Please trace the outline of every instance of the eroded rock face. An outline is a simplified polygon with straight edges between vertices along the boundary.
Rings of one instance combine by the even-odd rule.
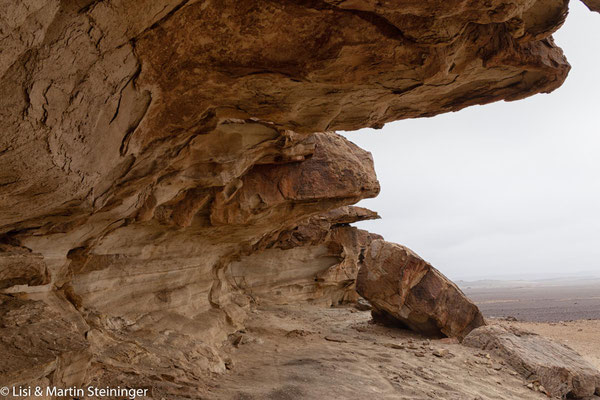
[[[425,116],[504,99],[517,99],[559,87],[570,67],[549,35],[560,26],[566,14],[566,0],[525,0],[478,2],[370,2],[240,1],[154,1],[64,2],[49,0],[28,8],[18,2],[2,11],[2,26],[8,26],[0,87],[3,138],[1,143],[3,204],[0,222],[5,230],[34,228],[46,224],[73,224],[76,219],[101,214],[111,222],[133,215],[151,195],[159,205],[176,199],[180,191],[225,185],[245,171],[241,152],[225,146],[237,132],[252,132],[247,141],[236,145],[251,147],[290,131],[305,133],[338,129],[351,130],[404,118]],[[178,181],[173,194],[163,186]],[[33,196],[37,201],[25,207]]]
[[[362,260],[357,279],[356,289],[360,295],[367,299],[374,307],[373,315],[375,319],[387,323],[396,322],[418,332],[430,335],[443,335],[462,339],[472,330],[485,324],[484,319],[476,305],[469,300],[458,287],[432,266],[406,247],[381,240],[376,240],[371,243]]]
[[[289,304],[306,301],[314,302],[328,306],[358,300],[355,288],[360,256],[368,247],[373,240],[380,239],[380,236],[348,225],[352,222],[380,218],[375,212],[359,207],[343,207],[309,219],[291,230],[284,231],[262,241],[260,247],[265,249],[256,250],[229,265],[227,272],[236,280],[236,285],[260,304]]]
[[[353,278],[360,253],[373,236],[346,226],[358,212],[346,209],[337,217],[327,213],[379,192],[370,155],[329,130],[380,127],[388,121],[436,114],[503,99],[513,100],[560,87],[570,67],[551,37],[566,15],[566,0],[492,0],[487,2],[399,1],[340,1],[176,0],[7,1],[0,11],[0,289],[8,298],[0,307],[8,310],[17,298],[33,313],[19,328],[19,336],[31,342],[40,363],[26,367],[37,372],[29,377],[3,370],[2,381],[11,384],[57,377],[66,386],[88,381],[116,385],[120,383],[151,387],[155,397],[191,396],[207,373],[225,371],[219,351],[229,333],[241,328],[250,302],[318,301],[334,303],[353,297]],[[61,329],[73,339],[49,351],[37,340],[36,322],[58,314]],[[16,365],[30,353],[13,348],[5,364]],[[92,358],[71,358],[75,350]],[[259,270],[269,264],[270,278]],[[305,270],[299,267],[309,258],[312,264]],[[291,263],[278,262],[283,253]]]
[[[82,316],[63,311],[70,305],[65,301],[57,301],[52,304],[31,300],[17,296],[0,295],[0,349],[3,363],[0,367],[0,385],[7,386],[18,384],[25,386],[30,385],[46,386],[83,385],[89,378],[88,373],[92,357],[89,343],[84,337],[86,326]]]
[[[600,372],[573,350],[566,346],[529,332],[522,331],[515,328],[508,329],[498,326],[485,326],[474,330],[464,339],[463,343],[469,346],[495,352],[502,357],[518,372],[530,382],[539,382],[550,396],[562,398],[588,398],[595,394],[600,395]]]

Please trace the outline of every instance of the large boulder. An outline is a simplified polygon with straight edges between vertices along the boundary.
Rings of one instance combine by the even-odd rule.
[[[586,398],[595,394],[600,395],[600,372],[572,349],[566,346],[529,332],[492,325],[479,328],[474,330],[464,339],[463,344],[485,350],[492,351],[503,358],[518,372],[525,378],[532,382],[538,381],[544,388],[547,394],[554,397],[569,398]]]
[[[374,308],[374,318],[389,322],[396,322],[410,329],[429,335],[443,335],[462,339],[473,329],[485,324],[484,319],[476,305],[467,298],[457,286],[432,266],[406,247],[381,240],[374,240],[364,256],[358,274],[356,287],[359,294],[371,302]]]

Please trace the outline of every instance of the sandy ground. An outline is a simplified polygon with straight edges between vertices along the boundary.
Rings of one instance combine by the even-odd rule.
[[[533,332],[561,342],[571,347],[579,353],[593,365],[600,369],[600,320],[585,320],[554,323],[518,322],[512,322],[500,321],[493,319],[489,319],[489,322],[515,326],[519,328]]]
[[[304,305],[300,306],[282,306],[258,309],[251,316],[244,331],[232,336],[231,360],[230,371],[224,376],[214,377],[205,398],[246,400],[255,399],[445,399],[451,400],[518,399],[543,399],[547,397],[525,387],[526,382],[499,359],[445,340],[431,340],[407,331],[387,328],[369,323],[371,313],[350,308],[325,308]]]

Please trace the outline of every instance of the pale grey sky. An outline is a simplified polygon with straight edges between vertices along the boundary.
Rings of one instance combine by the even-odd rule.
[[[372,152],[382,189],[378,198],[363,201],[358,204],[380,212],[382,220],[359,223],[359,227],[384,235],[386,240],[406,245],[453,279],[507,278],[516,277],[539,278],[576,274],[584,270],[600,276],[600,69],[600,14],[592,13],[578,1],[573,0],[567,22],[555,35],[555,40],[563,49],[573,68],[563,87],[548,95],[539,95],[515,102],[501,102],[426,119],[396,121],[377,131],[369,129],[342,133],[359,146]]]

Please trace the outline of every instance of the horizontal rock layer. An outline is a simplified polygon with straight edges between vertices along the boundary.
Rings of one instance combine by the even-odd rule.
[[[264,250],[244,256],[229,265],[226,271],[235,281],[237,286],[250,296],[255,303],[284,304],[309,301],[327,305],[332,305],[355,301],[358,297],[355,288],[360,256],[370,245],[373,240],[381,237],[348,225],[352,222],[378,218],[377,214],[369,210],[358,207],[343,207],[325,214],[311,218],[293,229],[278,234],[271,238],[263,239],[261,246]]]
[[[41,382],[66,386],[83,383],[149,385],[157,397],[190,396],[205,373],[225,371],[219,352],[229,333],[241,328],[248,303],[299,301],[338,302],[353,297],[353,277],[363,246],[375,237],[345,225],[369,215],[364,211],[342,209],[337,217],[328,212],[379,193],[371,155],[329,131],[376,127],[397,119],[428,116],[503,99],[514,100],[559,87],[570,67],[550,36],[566,18],[566,0],[491,0],[486,2],[398,1],[358,1],[108,0],[17,0],[6,2],[0,11],[0,194],[0,288],[8,335],[21,336],[32,349],[6,341],[0,384]],[[37,323],[44,324],[60,344],[51,348],[38,339]],[[26,317],[16,330],[11,309]],[[38,364],[29,364],[35,352]]]

